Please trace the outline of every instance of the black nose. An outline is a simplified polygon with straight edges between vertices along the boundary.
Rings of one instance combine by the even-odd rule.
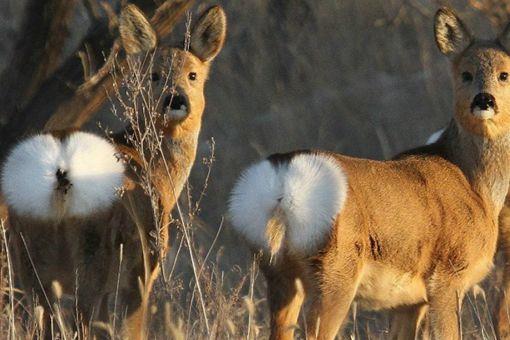
[[[475,107],[477,107],[482,110],[486,110],[490,108],[494,108],[495,106],[495,100],[494,96],[488,93],[480,93],[475,96],[471,105],[471,107],[472,111]]]
[[[185,97],[179,94],[180,93],[176,93],[173,95],[168,95],[164,100],[163,104],[163,108],[166,109],[169,105],[171,109],[172,110],[180,110],[182,105],[187,106],[186,102]]]

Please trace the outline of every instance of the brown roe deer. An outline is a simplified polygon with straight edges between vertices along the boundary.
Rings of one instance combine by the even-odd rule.
[[[233,189],[230,202],[230,213],[234,228],[243,235],[254,250],[262,250],[261,267],[267,280],[272,339],[292,339],[300,310],[306,300],[307,337],[314,339],[333,339],[343,325],[353,300],[363,309],[378,310],[406,307],[411,316],[419,316],[424,305],[428,305],[432,336],[438,339],[459,339],[458,305],[467,290],[485,277],[491,268],[498,235],[498,216],[509,188],[510,170],[510,82],[507,78],[510,71],[510,57],[504,46],[510,36],[510,30],[506,30],[496,42],[474,40],[461,22],[451,10],[444,8],[438,11],[435,18],[435,37],[441,52],[449,57],[454,81],[454,115],[441,145],[433,149],[391,161],[377,161],[354,158],[322,151],[298,151],[285,154],[275,154],[245,170]],[[413,339],[414,330],[412,326],[406,339]]]
[[[82,320],[87,325],[89,321],[111,322],[108,305],[119,291],[118,314],[127,318],[122,333],[128,338],[144,338],[148,299],[155,279],[159,273],[159,259],[167,253],[170,214],[186,182],[195,159],[200,128],[205,104],[204,87],[212,61],[222,49],[226,33],[226,17],[221,7],[215,6],[204,12],[192,29],[189,50],[159,44],[155,31],[139,9],[129,4],[121,13],[119,29],[124,50],[135,58],[137,54],[150,54],[153,60],[150,72],[141,72],[151,78],[153,88],[162,90],[169,64],[174,65],[170,79],[172,84],[164,95],[154,89],[154,94],[160,97],[157,108],[156,125],[164,137],[163,146],[151,169],[151,179],[158,196],[161,220],[156,222],[150,198],[138,183],[140,173],[133,172],[133,165],[143,169],[143,154],[119,134],[112,142],[92,134],[70,129],[30,137],[14,146],[3,165],[2,178],[2,191],[9,213],[14,270],[26,294],[29,305],[36,297],[44,307],[47,320],[52,315],[54,302],[58,299],[51,293],[52,282],[58,281],[64,295],[74,297]],[[157,224],[161,226],[159,251],[151,251],[148,243]],[[119,274],[119,259],[121,244],[123,248],[122,266]],[[122,198],[116,193],[121,187],[124,192]],[[125,165],[119,158],[127,159],[130,165]]]

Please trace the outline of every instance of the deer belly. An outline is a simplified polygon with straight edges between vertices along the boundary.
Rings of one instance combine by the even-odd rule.
[[[360,308],[367,310],[376,310],[392,308],[402,305],[410,305],[426,301],[426,294],[425,281],[415,273],[405,272],[388,265],[373,262],[367,264],[363,272],[357,291],[355,300]]]

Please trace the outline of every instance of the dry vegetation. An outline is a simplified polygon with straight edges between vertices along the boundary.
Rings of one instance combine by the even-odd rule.
[[[239,170],[256,159],[274,152],[300,148],[321,148],[363,157],[384,158],[424,142],[428,135],[446,123],[451,111],[451,90],[446,61],[436,51],[432,37],[431,18],[438,5],[447,3],[454,6],[479,35],[490,34],[488,22],[498,32],[510,17],[510,5],[504,0],[435,1],[421,0],[277,1],[253,0],[249,1],[222,1],[229,18],[229,33],[226,47],[213,67],[206,93],[207,105],[197,160],[188,185],[174,213],[171,253],[163,260],[165,269],[154,296],[152,330],[157,338],[265,339],[268,335],[268,317],[264,281],[257,269],[256,260],[237,237],[229,232],[229,224],[224,215],[228,193]],[[99,117],[103,126],[120,126],[119,121],[129,121],[139,127],[134,136],[138,145],[158,149],[162,138],[149,125],[153,106],[151,88],[142,86],[147,76],[136,63],[128,69],[116,69],[128,91],[117,91],[113,119],[109,108]],[[25,338],[38,333],[38,316],[24,309],[20,302],[22,293],[15,289],[7,250],[8,228],[2,224],[0,283],[4,297],[0,306],[0,338]],[[463,335],[465,339],[491,339],[495,337],[490,312],[500,278],[496,272],[475,294],[467,296],[462,311]],[[346,334],[352,339],[382,339],[387,338],[389,325],[385,313],[362,313],[353,308],[351,321]],[[55,305],[54,330],[64,339],[87,338],[87,329],[76,332],[60,313],[62,306]],[[115,317],[110,325],[102,325],[115,338]],[[142,171],[141,178],[150,193],[149,174]]]

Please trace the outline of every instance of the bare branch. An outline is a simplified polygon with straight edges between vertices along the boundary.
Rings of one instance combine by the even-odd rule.
[[[33,1],[28,7],[24,27],[21,34],[21,38],[17,45],[11,61],[10,66],[0,79],[0,91],[3,95],[0,104],[1,110],[0,114],[7,119],[17,111],[21,111],[30,100],[42,84],[57,68],[61,60],[64,44],[69,34],[68,28],[76,7],[78,0],[52,0],[50,1]]]
[[[110,74],[110,72],[117,50],[120,49],[120,42],[115,40],[114,47],[103,68],[99,70],[97,74],[91,78],[77,90],[74,96],[60,105],[44,127],[45,131],[74,127],[79,128],[92,117],[95,112],[101,107],[106,100],[109,92],[113,90],[113,79]],[[150,20],[159,37],[164,37],[170,33],[178,21],[191,6],[194,0],[176,0],[174,1],[167,1],[157,9],[152,19]],[[126,60],[119,60],[120,66],[125,65]]]
[[[12,96],[13,91],[6,91],[2,99],[12,101],[11,105],[0,105],[0,117],[4,109],[14,111],[16,107],[20,107],[17,114],[13,114],[4,126],[0,126],[0,160],[9,149],[10,145],[26,134],[47,129],[61,129],[74,126],[81,126],[93,116],[95,112],[99,110],[107,100],[108,94],[112,89],[113,80],[110,75],[100,79],[89,73],[83,78],[82,58],[70,58],[48,79],[44,83],[30,101],[22,107],[18,106],[19,96]],[[99,60],[104,60],[104,56],[99,52],[107,46],[116,45],[109,34],[109,22],[97,22],[84,39],[88,62],[88,72],[95,72]],[[193,0],[170,0],[165,2],[156,11],[151,23],[157,28],[157,32],[160,37],[168,35],[173,27],[186,11],[191,8]],[[92,79],[94,86],[89,86],[81,83],[84,79],[86,83]],[[0,82],[0,88],[5,84]],[[100,71],[100,75],[105,73]]]

